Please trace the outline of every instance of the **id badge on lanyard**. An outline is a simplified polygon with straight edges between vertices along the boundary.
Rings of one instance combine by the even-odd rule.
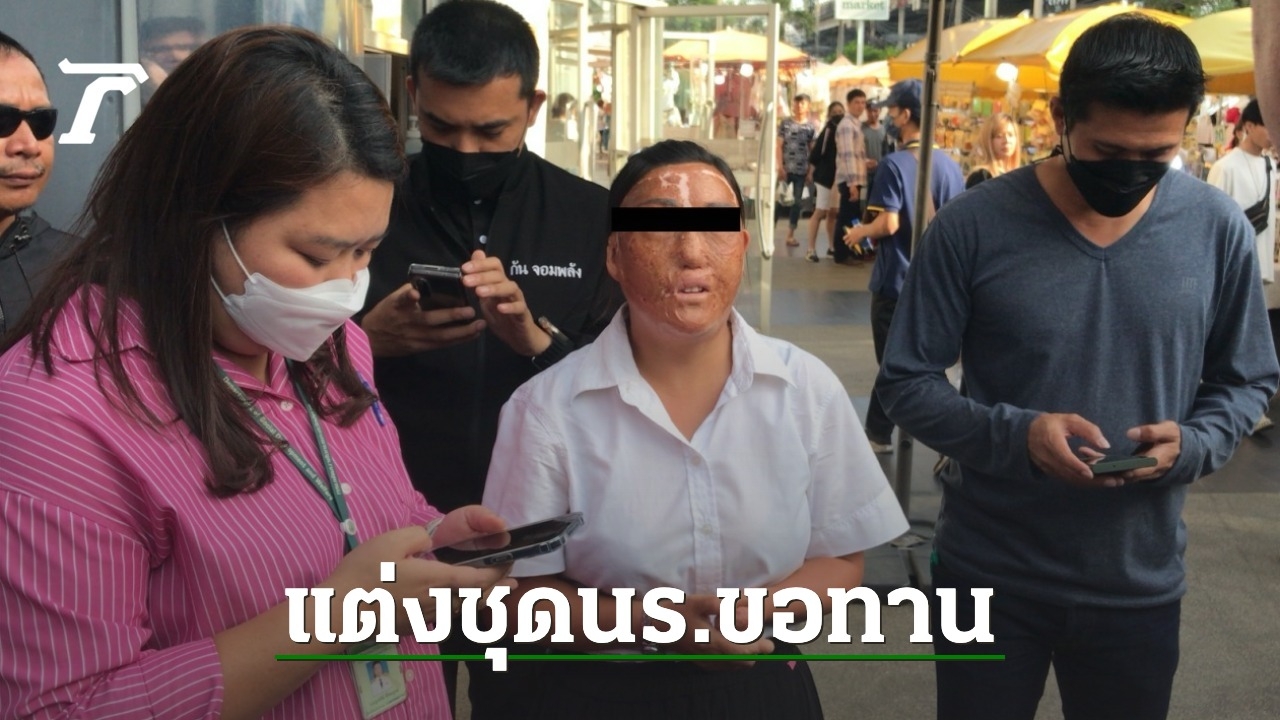
[[[324,479],[295,448],[291,446],[278,428],[228,375],[218,369],[224,384],[268,437],[279,447],[328,506],[344,532],[345,552],[350,552],[358,543],[355,527],[325,439],[319,417],[297,380],[293,379],[293,387],[298,400],[307,412],[315,442],[325,470]],[[368,720],[404,702],[407,698],[407,690],[401,661],[383,659],[369,660],[350,660],[354,684],[364,720]],[[399,655],[395,644],[359,645],[348,652],[355,657],[371,655]],[[288,367],[292,379],[292,363]]]
[[[397,646],[389,644],[367,646],[350,652],[355,659],[350,662],[353,679],[361,710],[363,720],[370,720],[407,700],[407,687],[401,662],[382,659],[364,660],[360,656],[399,654]]]

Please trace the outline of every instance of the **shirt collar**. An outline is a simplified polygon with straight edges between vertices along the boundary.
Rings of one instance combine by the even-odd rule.
[[[94,336],[102,324],[105,301],[105,289],[97,284],[82,288],[70,296],[55,321],[51,336],[54,353],[70,362],[93,361],[96,351]],[[117,330],[121,352],[139,349],[150,352],[147,346],[140,309],[134,299],[122,297],[118,305]]]
[[[626,394],[630,384],[641,381],[628,338],[626,316],[628,309],[625,304],[615,314],[610,324],[598,338],[584,350],[586,355],[573,384],[573,397],[585,392],[616,387]],[[762,335],[756,332],[736,310],[731,311],[730,320],[732,335],[732,365],[728,383],[738,393],[745,392],[759,375],[779,378],[793,387],[798,387],[796,377]]]

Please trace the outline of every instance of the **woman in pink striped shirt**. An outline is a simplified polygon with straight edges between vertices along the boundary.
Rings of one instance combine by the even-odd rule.
[[[425,525],[440,517],[411,487],[400,457],[398,438],[367,383],[372,364],[366,337],[348,318],[361,306],[368,281],[367,260],[387,227],[392,193],[404,163],[394,123],[378,90],[340,52],[309,32],[282,28],[251,28],[226,33],[195,52],[174,72],[112,152],[88,200],[82,242],[58,268],[0,352],[0,717],[237,718],[447,718],[450,714],[437,662],[391,662],[379,693],[369,686],[368,662],[276,662],[277,653],[347,653],[346,645],[291,642],[285,588],[387,589],[395,599],[425,598],[429,587],[493,587],[502,571],[453,567],[415,557],[433,544]],[[498,517],[473,505],[435,522],[435,541],[442,544],[503,528]],[[384,649],[403,654],[435,652],[408,639]],[[380,562],[396,562],[396,582],[381,581]]]

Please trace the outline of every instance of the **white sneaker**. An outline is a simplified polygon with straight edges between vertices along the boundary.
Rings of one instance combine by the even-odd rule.
[[[1276,424],[1268,416],[1264,415],[1257,421],[1252,432],[1255,433],[1271,428]]]
[[[871,448],[875,454],[889,454],[893,452],[894,448],[892,443],[880,443],[873,441],[869,441]]]

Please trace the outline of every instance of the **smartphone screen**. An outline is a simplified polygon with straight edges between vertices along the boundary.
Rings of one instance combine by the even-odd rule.
[[[477,566],[481,567],[508,563],[516,560],[552,552],[563,546],[570,534],[583,524],[582,512],[565,515],[487,535],[432,550],[437,560],[450,564]]]
[[[462,272],[460,268],[443,266],[420,264],[410,264],[408,272],[409,279],[419,294],[419,307],[424,310],[432,310],[461,307],[469,305],[465,287],[461,282]]]

